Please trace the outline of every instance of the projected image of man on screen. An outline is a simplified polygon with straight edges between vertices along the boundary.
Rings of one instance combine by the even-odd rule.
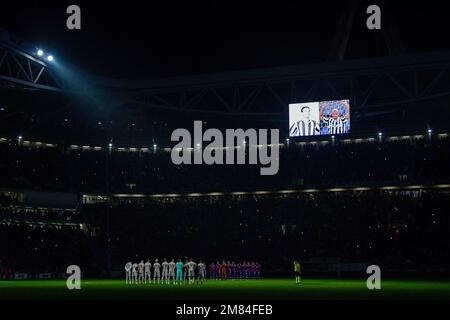
[[[331,101],[323,102],[319,103],[319,114],[320,120],[321,134],[344,134],[349,132],[350,126],[350,117],[349,104],[348,100],[342,100],[340,101]]]
[[[290,105],[294,109],[290,111],[291,115],[290,118],[295,120],[291,123],[289,133],[290,137],[301,136],[312,136],[320,134],[320,127],[319,120],[316,103],[310,105],[304,104]]]

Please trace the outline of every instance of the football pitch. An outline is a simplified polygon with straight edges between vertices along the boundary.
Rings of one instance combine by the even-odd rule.
[[[198,299],[217,300],[344,300],[415,299],[438,299],[450,300],[450,281],[382,280],[381,285],[381,290],[367,290],[366,280],[318,279],[306,279],[299,286],[289,279],[236,280],[218,281],[210,280],[203,284],[181,285],[126,285],[123,280],[96,280],[81,280],[81,290],[67,290],[66,280],[0,280],[0,300],[17,299],[61,299],[65,300],[76,299],[80,300],[105,299],[194,300]]]

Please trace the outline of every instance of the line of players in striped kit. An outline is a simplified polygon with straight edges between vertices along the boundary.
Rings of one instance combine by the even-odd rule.
[[[161,264],[157,258],[153,264],[148,259],[145,263],[143,260],[139,263],[127,262],[125,266],[126,280],[126,284],[183,284],[187,282],[192,285],[194,282],[201,283],[207,279],[206,264],[200,260],[198,264],[192,260],[186,260],[184,264],[181,259],[176,262],[172,259],[169,263],[165,258]],[[210,279],[216,280],[237,279],[259,279],[261,267],[257,262],[247,262],[239,263],[222,261],[224,262],[211,263],[209,266]]]

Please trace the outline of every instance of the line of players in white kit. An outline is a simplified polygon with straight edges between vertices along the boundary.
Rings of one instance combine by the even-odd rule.
[[[206,279],[206,265],[200,260],[198,264],[192,261],[192,259],[183,264],[181,258],[176,264],[173,258],[169,263],[165,258],[161,264],[157,258],[152,265],[149,259],[145,264],[143,260],[139,263],[128,262],[125,266],[126,278],[126,284],[145,284],[150,283],[159,284],[163,283],[168,284],[171,282],[174,284],[181,284],[187,281],[190,285],[196,280],[195,276],[195,272],[197,269],[197,281],[201,283]],[[152,276],[152,266],[153,268],[153,279]]]

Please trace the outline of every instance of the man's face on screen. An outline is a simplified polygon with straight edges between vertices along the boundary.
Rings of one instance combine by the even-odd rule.
[[[332,117],[335,121],[336,120],[339,118],[339,111],[336,109],[335,108],[332,112]]]
[[[310,119],[310,108],[308,107],[306,107],[302,109],[302,113],[307,121],[308,120]]]

